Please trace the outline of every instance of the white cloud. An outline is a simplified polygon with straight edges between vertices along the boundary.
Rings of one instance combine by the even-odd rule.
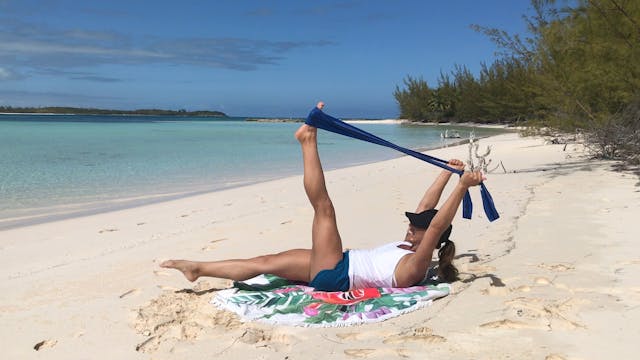
[[[22,78],[20,75],[14,72],[9,69],[2,67],[0,67],[0,81],[14,80]]]
[[[240,70],[254,70],[261,66],[278,64],[286,57],[286,53],[305,47],[321,47],[333,44],[327,41],[274,41],[244,38],[211,37],[199,38],[161,38],[153,36],[137,37],[114,31],[91,31],[79,29],[60,29],[13,20],[0,22],[0,63],[31,68],[37,70],[47,68],[64,69],[94,66],[105,64],[145,64],[160,63],[176,65],[189,65]]]
[[[9,42],[0,44],[0,51],[8,52],[21,53],[26,55],[31,54],[57,54],[95,56],[124,56],[146,58],[166,58],[170,56],[154,52],[142,50],[114,49],[103,47],[104,48],[89,46],[68,45],[62,44],[52,44],[41,42],[33,42],[13,43]]]

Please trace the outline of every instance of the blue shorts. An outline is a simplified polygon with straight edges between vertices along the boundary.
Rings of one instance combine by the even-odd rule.
[[[349,266],[349,260],[348,251],[344,251],[342,260],[340,260],[332,270],[321,270],[308,285],[319,291],[345,291],[349,290],[350,284],[348,272]]]

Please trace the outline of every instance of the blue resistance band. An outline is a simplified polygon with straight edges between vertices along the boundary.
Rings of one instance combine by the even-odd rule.
[[[447,165],[448,161],[444,160],[409,149],[401,147],[347,123],[326,114],[317,108],[313,108],[309,114],[305,123],[311,126],[331,132],[391,148],[457,174],[462,175],[463,171],[452,168]],[[481,182],[481,195],[483,203],[483,207],[489,221],[494,221],[500,217],[496,209],[492,198],[488,190],[485,185]],[[469,192],[467,191],[463,199],[463,217],[467,219],[471,219],[473,207]]]

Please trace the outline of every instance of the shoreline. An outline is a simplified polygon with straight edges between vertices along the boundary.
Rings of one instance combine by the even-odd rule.
[[[472,221],[454,218],[452,239],[456,242],[460,280],[454,283],[455,292],[427,307],[376,324],[339,328],[300,328],[241,321],[208,303],[215,292],[230,286],[229,280],[202,279],[192,285],[181,274],[157,267],[166,258],[209,260],[255,256],[289,249],[308,247],[312,212],[304,194],[301,175],[112,212],[0,231],[0,289],[5,295],[0,301],[3,320],[0,334],[5,340],[4,352],[8,358],[34,358],[65,359],[80,356],[127,359],[185,357],[282,359],[306,352],[311,359],[376,358],[402,357],[422,359],[426,350],[431,356],[457,359],[480,358],[632,358],[640,313],[640,262],[632,224],[640,213],[640,198],[636,175],[611,170],[616,162],[588,160],[580,145],[547,144],[539,137],[522,138],[512,132],[482,140],[480,145],[491,144],[493,161],[503,161],[509,173],[490,173],[486,182],[502,218],[490,224],[484,216],[478,188],[471,191],[475,209]],[[416,166],[417,160],[404,156],[390,160],[326,171],[327,185],[335,206],[345,248],[370,247],[399,238],[407,230],[403,211],[411,211],[439,169],[433,166]],[[464,158],[469,150],[464,145],[433,150],[433,156]],[[452,190],[453,179],[445,189],[444,197]]]

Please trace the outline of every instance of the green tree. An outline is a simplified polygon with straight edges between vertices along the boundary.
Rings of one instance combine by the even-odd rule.
[[[403,89],[396,87],[395,95],[403,117],[419,120],[429,119],[453,121],[498,122],[514,123],[524,121],[544,126],[586,133],[602,156],[636,158],[640,152],[640,115],[640,0],[577,0],[572,2],[549,0],[532,0],[533,15],[524,17],[528,30],[527,36],[512,35],[502,30],[474,25],[474,29],[485,34],[495,42],[499,49],[500,58],[489,65],[482,63],[479,74],[475,77],[465,65],[456,65],[450,75],[440,74],[437,88],[430,89],[424,81],[407,76]]]
[[[404,80],[405,88],[401,89],[397,86],[394,92],[394,96],[399,105],[401,111],[400,116],[402,118],[421,121],[427,121],[430,119],[431,113],[428,105],[432,96],[432,91],[429,87],[426,81],[421,78],[414,78],[408,75]]]

